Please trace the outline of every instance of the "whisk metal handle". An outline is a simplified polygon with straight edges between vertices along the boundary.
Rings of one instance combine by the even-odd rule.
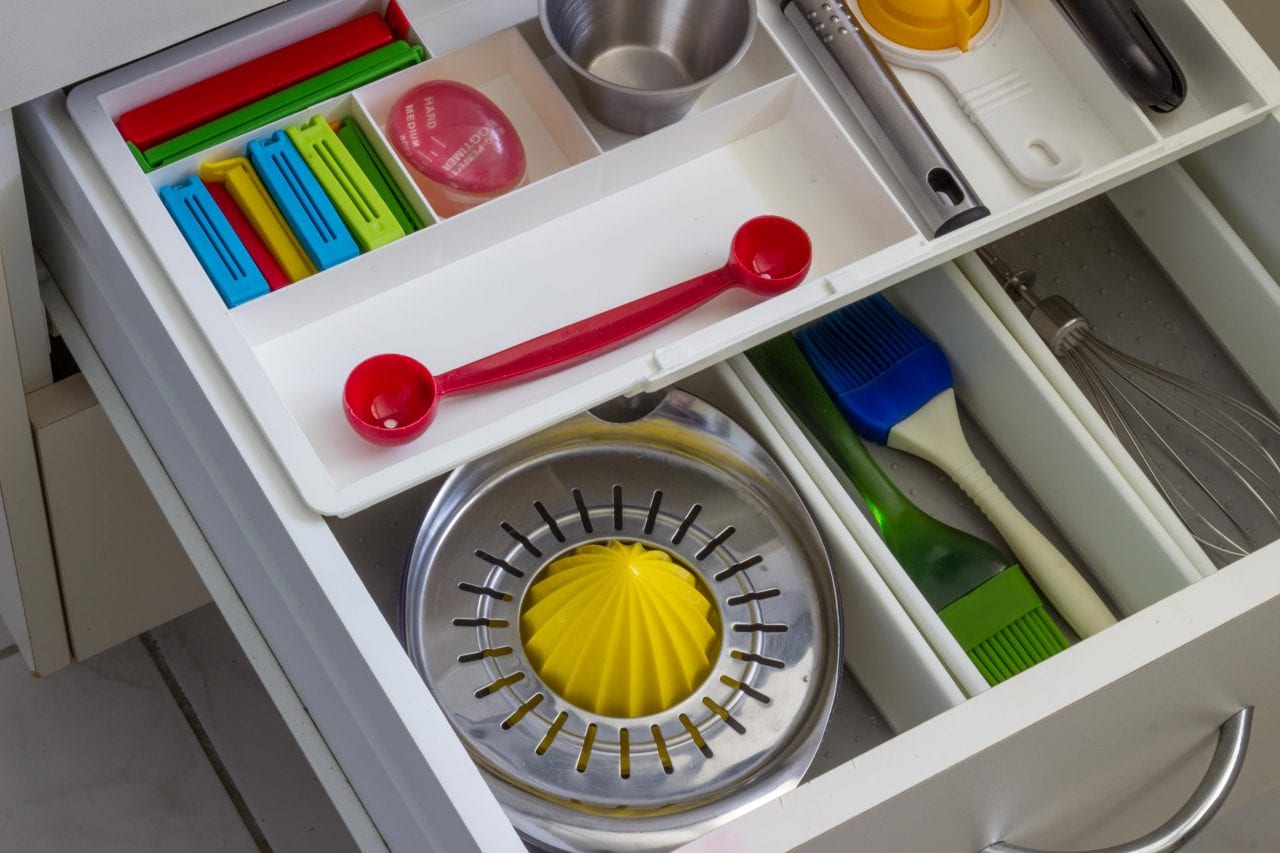
[[[1001,490],[974,455],[964,437],[957,413],[953,391],[948,390],[896,425],[890,433],[888,444],[923,458],[947,472],[994,525],[1039,587],[1079,636],[1088,638],[1116,622],[1107,606],[1075,567],[1022,513]]]

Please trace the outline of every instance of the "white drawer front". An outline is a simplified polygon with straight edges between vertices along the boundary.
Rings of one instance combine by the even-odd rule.
[[[1000,840],[1046,850],[1094,849],[1130,841],[1154,829],[1182,805],[1203,775],[1220,724],[1245,705],[1256,706],[1252,743],[1232,800],[1238,804],[1276,785],[1280,737],[1280,674],[1257,658],[1277,643],[1275,549],[1260,553],[1129,619],[1092,641],[904,735],[922,754],[919,766],[905,767],[891,748],[883,748],[810,783],[693,845],[702,850],[871,849],[972,853]],[[843,805],[851,800],[879,804],[854,818]]]

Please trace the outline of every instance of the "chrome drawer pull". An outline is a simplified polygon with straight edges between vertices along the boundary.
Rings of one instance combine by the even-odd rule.
[[[1149,834],[1130,842],[1088,853],[1170,853],[1180,848],[1203,829],[1227,799],[1244,764],[1250,734],[1253,708],[1247,705],[1225,722],[1220,729],[1216,749],[1204,778],[1183,807],[1165,823]],[[1045,853],[1002,841],[988,846],[982,853]]]

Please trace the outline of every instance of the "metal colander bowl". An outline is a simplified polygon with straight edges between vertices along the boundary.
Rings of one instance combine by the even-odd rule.
[[[820,536],[796,492],[772,458],[740,426],[701,399],[673,390],[647,416],[621,424],[584,414],[454,471],[431,505],[407,561],[401,608],[403,644],[520,832],[535,843],[561,848],[650,849],[680,845],[798,783],[815,755],[834,702],[840,663],[840,623],[836,585]],[[522,647],[520,616],[524,594],[547,563],[581,545],[610,541],[637,542],[666,552],[697,575],[715,599],[722,636],[710,674],[688,697],[657,713],[633,718],[604,717],[572,704],[542,682]]]

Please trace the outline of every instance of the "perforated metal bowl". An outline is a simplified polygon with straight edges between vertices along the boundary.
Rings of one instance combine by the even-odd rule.
[[[772,458],[737,423],[698,398],[673,390],[652,412],[631,422],[613,423],[585,414],[455,471],[430,507],[407,563],[401,609],[403,640],[411,657],[521,833],[535,843],[559,848],[654,849],[681,844],[798,783],[814,757],[834,702],[840,659],[840,623],[835,581],[820,536],[796,492]],[[542,682],[522,647],[519,622],[523,597],[543,566],[580,545],[610,540],[639,542],[665,551],[698,575],[714,598],[724,633],[711,673],[691,695],[671,708],[640,718],[606,717],[572,704]]]

